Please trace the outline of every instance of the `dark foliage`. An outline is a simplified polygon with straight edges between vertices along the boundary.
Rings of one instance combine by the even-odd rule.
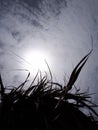
[[[98,130],[97,120],[96,122],[95,117],[96,115],[98,118],[98,115],[94,109],[92,108],[97,106],[96,105],[90,101],[90,95],[85,93],[79,93],[81,92],[76,90],[76,92],[74,93],[70,92],[74,84],[77,79],[80,72],[82,68],[86,62],[91,52],[90,52],[82,59],[74,69],[69,79],[68,85],[64,86],[63,86],[58,83],[53,82],[52,79],[50,80],[47,79],[47,75],[42,77],[37,74],[35,78],[27,89],[24,89],[24,87],[27,82],[30,75],[29,73],[26,79],[19,87],[10,89],[10,92],[6,92],[6,90],[3,84],[1,77],[0,76],[0,81],[1,91],[0,89],[1,97],[1,102],[0,107],[1,111],[0,116],[0,130],[25,130],[23,129],[30,130]],[[81,108],[85,108],[89,110],[91,114],[89,115],[83,113],[80,109]],[[37,84],[34,80],[38,80]]]

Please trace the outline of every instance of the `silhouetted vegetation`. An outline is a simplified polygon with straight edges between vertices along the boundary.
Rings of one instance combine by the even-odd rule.
[[[68,82],[66,86],[63,86],[60,84],[52,81],[52,76],[50,71],[51,79],[50,78],[49,80],[47,75],[44,76],[37,74],[32,82],[27,89],[24,89],[25,85],[27,82],[30,75],[30,72],[28,75],[25,81],[18,87],[17,88],[13,87],[11,90],[7,91],[3,84],[1,76],[0,79],[0,83],[1,91],[0,89],[1,97],[1,103],[0,110],[1,108],[0,119],[0,129],[3,130],[25,130],[23,129],[30,130],[98,130],[97,120],[96,122],[95,117],[95,116],[98,117],[98,115],[94,109],[95,108],[92,108],[97,106],[95,104],[91,102],[90,98],[91,98],[89,94],[85,93],[81,93],[77,88],[74,93],[70,91],[73,87],[78,77],[81,70],[85,64],[91,52],[90,52],[79,62],[72,72]],[[80,109],[81,108],[86,108],[90,112],[89,116],[88,114],[84,114]]]

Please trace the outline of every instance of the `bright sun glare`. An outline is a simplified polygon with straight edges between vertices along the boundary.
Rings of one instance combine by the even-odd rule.
[[[49,56],[45,53],[40,50],[31,50],[33,51],[29,51],[25,52],[24,57],[25,62],[25,66],[24,66],[26,70],[27,68],[30,72],[39,71],[37,70],[46,71],[47,69],[47,65],[45,61],[49,62],[47,61],[49,61]]]

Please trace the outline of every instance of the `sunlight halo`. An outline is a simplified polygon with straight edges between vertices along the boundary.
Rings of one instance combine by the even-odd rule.
[[[40,50],[28,50],[27,52],[26,50],[23,56],[23,57],[25,61],[24,68],[30,71],[31,72],[36,71],[37,73],[38,70],[43,71],[47,71],[48,68],[46,62],[44,61],[47,61],[47,63],[50,63],[50,58],[48,54],[44,51]]]

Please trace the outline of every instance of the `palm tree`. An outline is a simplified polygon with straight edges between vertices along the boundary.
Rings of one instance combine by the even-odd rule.
[[[1,92],[0,117],[0,129],[3,130],[20,130],[24,129],[29,130],[98,130],[98,125],[96,119],[95,121],[95,116],[97,116],[98,118],[98,115],[94,109],[92,108],[96,106],[96,105],[89,100],[90,96],[90,95],[85,93],[81,93],[76,89],[75,94],[70,91],[74,85],[74,84],[77,79],[80,72],[82,68],[86,62],[91,52],[90,52],[79,62],[72,72],[68,82],[66,86],[62,86],[61,84],[51,81],[53,80],[48,80],[47,75],[42,77],[41,75],[39,78],[38,73],[35,77],[35,78],[27,89],[23,89],[28,80],[30,73],[28,75],[26,79],[19,87],[15,88],[15,87],[10,90],[10,92],[6,92],[6,89],[3,84],[1,76],[0,79],[0,83],[1,89],[0,94]],[[88,115],[82,112],[80,108],[85,108],[89,110],[90,114]],[[37,78],[38,82],[36,84],[34,83]]]

